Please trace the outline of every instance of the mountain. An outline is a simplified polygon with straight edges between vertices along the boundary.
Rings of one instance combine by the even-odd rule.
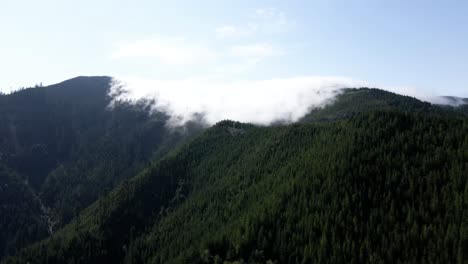
[[[308,263],[465,263],[468,245],[468,120],[465,106],[453,107],[435,105],[377,89],[346,89],[332,102],[321,108],[315,108],[298,123],[265,127],[225,120],[205,130],[199,122],[190,123],[182,130],[168,129],[166,123],[169,117],[164,112],[150,111],[148,101],[136,105],[120,102],[109,108],[112,99],[108,96],[111,77],[79,77],[53,86],[28,89],[0,97],[0,133],[8,139],[1,144],[0,177],[1,248],[8,256],[3,263]]]
[[[446,104],[457,106],[462,106],[466,104],[468,104],[468,98],[464,98],[452,96],[442,96],[441,99],[446,101],[448,103]]]
[[[24,181],[20,176],[10,169],[1,164],[0,165],[0,248],[4,252],[13,252],[17,249],[26,246],[32,241],[38,240],[47,236],[47,221],[44,219],[41,205],[33,190],[22,181]]]
[[[390,110],[403,111],[415,113],[422,113],[443,116],[463,116],[468,114],[468,99],[449,97],[445,97],[444,101],[459,106],[455,107],[448,105],[437,105],[421,101],[409,96],[404,96],[390,92],[374,88],[358,88],[350,89],[345,89],[332,101],[322,107],[313,108],[309,113],[300,120],[300,122],[314,122],[333,121],[348,118],[360,113],[376,110]],[[464,105],[460,102],[466,102]]]
[[[464,263],[468,254],[468,121],[461,108],[436,106],[410,98],[375,89],[350,89],[341,94],[333,104],[314,110],[297,124],[262,127],[230,121],[222,121],[160,159],[156,159],[133,177],[121,182],[118,186],[85,209],[67,225],[49,237],[4,260],[5,263],[287,263]]]
[[[2,213],[12,212],[2,222],[0,241],[0,256],[7,253],[11,254],[17,247],[10,245],[15,240],[21,240],[23,245],[44,237],[66,224],[81,211],[117,185],[131,177],[153,160],[163,156],[180,143],[188,139],[203,129],[203,125],[193,122],[177,129],[169,128],[166,123],[170,117],[162,112],[150,111],[148,102],[133,104],[118,102],[111,104],[112,99],[109,95],[112,79],[108,77],[78,77],[55,85],[25,89],[6,95],[0,95],[0,165],[4,167],[9,176],[1,179],[0,185],[9,186],[10,194],[1,198],[0,204],[9,207]],[[14,222],[17,217],[21,218],[22,214],[29,215],[31,224],[20,225]],[[24,233],[26,227],[33,230]]]

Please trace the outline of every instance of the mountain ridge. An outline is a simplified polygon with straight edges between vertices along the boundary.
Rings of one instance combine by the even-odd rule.
[[[463,258],[463,243],[467,243],[467,223],[450,222],[450,217],[432,206],[427,194],[453,209],[458,219],[463,215],[463,201],[454,202],[457,193],[449,193],[447,187],[467,189],[462,177],[466,167],[455,168],[468,158],[468,152],[457,157],[456,151],[442,154],[457,141],[467,143],[467,119],[448,119],[441,117],[426,117],[422,114],[379,111],[359,115],[349,120],[319,124],[296,124],[280,127],[265,128],[229,121],[220,122],[177,152],[150,167],[129,182],[122,185],[109,196],[97,202],[72,224],[52,238],[23,253],[24,260],[39,260],[46,256],[51,261],[78,260],[76,253],[84,251],[89,255],[81,261],[89,263],[106,261],[128,263],[215,263],[216,259],[234,261],[295,263],[307,260],[323,261],[324,254],[337,258],[335,262],[371,262],[370,256],[359,255],[359,247],[367,248],[373,257],[389,262],[397,259],[418,262],[427,254],[433,259],[453,260]],[[383,246],[386,241],[374,238],[378,229],[366,229],[366,222],[384,228],[387,235],[396,234],[408,236],[411,240],[393,244],[394,249],[381,248],[373,249],[370,243]],[[301,230],[316,238],[304,244],[290,244],[285,249],[268,240],[281,241],[294,234],[300,234]],[[356,248],[351,247],[347,250],[332,246],[341,239],[333,238],[335,230],[347,234],[342,239],[351,243],[358,233],[364,236]],[[394,230],[393,225],[413,225],[421,218],[430,235],[426,239],[411,230]],[[457,245],[450,253],[439,251],[427,251],[448,237]],[[302,210],[321,223],[309,230],[295,210]],[[416,162],[422,162],[421,172],[406,172],[411,178],[405,184],[405,167]],[[461,230],[451,234],[439,235],[444,221]],[[388,209],[395,217],[391,226],[373,219],[384,217]],[[331,199],[346,208],[346,217],[340,215],[339,205],[327,204],[326,199]],[[270,238],[267,232],[260,236],[260,226],[271,227],[275,235]],[[297,232],[292,225],[297,217],[303,223]],[[352,223],[361,227],[361,232],[344,228]],[[316,230],[329,221],[335,224],[321,232]],[[369,202],[376,208],[361,216]],[[317,198],[316,202],[302,204],[301,199]],[[446,161],[450,170],[435,169]],[[414,245],[415,254],[403,250],[410,245]],[[321,215],[324,210],[331,210],[330,219]],[[386,191],[385,186],[395,185],[404,188],[400,191],[394,187]],[[434,173],[429,177],[418,177],[424,171]],[[267,219],[283,219],[279,225]],[[291,218],[281,218],[283,209]],[[244,131],[232,135],[231,128]],[[349,193],[341,185],[349,186],[353,191]],[[405,146],[398,152],[390,150],[400,146]],[[415,186],[427,186],[431,191],[421,189]],[[447,201],[443,195],[455,195]],[[387,176],[384,169],[393,167]],[[320,246],[323,239],[332,241]],[[408,140],[418,134],[419,140]],[[309,212],[302,206],[313,206]],[[417,211],[420,205],[428,211]],[[364,222],[353,222],[356,216]],[[412,153],[420,153],[411,158],[407,155]],[[61,248],[56,254],[52,250],[57,247]],[[217,215],[218,210],[229,215]],[[439,145],[429,144],[434,139]],[[333,192],[342,193],[343,199]],[[439,181],[440,187],[432,186]],[[344,227],[340,221],[347,223]],[[460,145],[455,149],[462,150]]]
[[[463,250],[468,244],[468,223],[464,222],[467,190],[466,178],[468,155],[468,122],[463,108],[443,107],[377,89],[348,89],[331,104],[314,109],[299,122],[265,127],[224,120],[207,129],[196,124],[187,127],[189,134],[171,134],[165,130],[166,113],[149,111],[148,105],[117,104],[115,108],[108,109],[108,77],[79,77],[52,86],[60,92],[51,98],[84,99],[83,91],[93,90],[94,80],[101,80],[106,86],[98,85],[101,95],[93,99],[103,118],[96,121],[93,108],[78,108],[70,114],[83,118],[81,134],[78,147],[69,155],[77,161],[62,162],[47,173],[44,180],[38,184],[42,199],[60,217],[67,217],[58,230],[46,239],[25,247],[39,238],[25,239],[18,248],[8,249],[5,263],[43,262],[108,263],[286,263],[372,263],[376,261],[418,263],[430,259],[440,263],[462,261],[466,256]],[[35,142],[33,138],[17,142],[30,152],[32,161],[43,161],[41,156],[50,153],[50,145]],[[1,118],[0,132],[10,137],[9,122],[16,122],[18,131],[28,131],[29,127],[14,119]],[[67,113],[59,102],[49,113]],[[4,142],[2,152],[15,150],[15,146]],[[47,102],[46,97],[34,97],[36,103]],[[26,94],[43,94],[40,87]],[[60,89],[65,86],[73,91],[71,95]],[[28,179],[26,172],[14,179]],[[10,108],[0,107],[0,116]],[[59,119],[66,124],[69,114]],[[20,166],[29,167],[27,158]],[[44,220],[37,225],[47,228]],[[6,159],[6,166],[16,168]],[[447,208],[452,213],[448,214],[440,208]],[[92,130],[87,130],[90,124],[96,124]],[[71,212],[65,211],[66,206],[72,207]],[[41,213],[30,213],[40,218]],[[72,96],[75,91],[81,96]]]
[[[131,104],[116,101],[110,109],[109,105],[112,99],[109,95],[111,81],[111,77],[78,77],[49,86],[31,88],[0,96],[0,143],[1,163],[15,171],[21,179],[30,185],[36,196],[40,198],[51,217],[55,219],[58,227],[67,223],[84,208],[125,179],[132,176],[152,159],[162,156],[181,142],[202,130],[200,125],[192,123],[179,130],[170,129],[165,125],[169,117],[164,113],[156,111],[149,112],[148,106],[141,104]],[[3,235],[0,239],[14,240]],[[21,208],[22,201],[18,199],[17,204]],[[4,252],[0,247],[0,256]],[[17,226],[18,230],[25,227]],[[45,223],[38,223],[40,227]]]

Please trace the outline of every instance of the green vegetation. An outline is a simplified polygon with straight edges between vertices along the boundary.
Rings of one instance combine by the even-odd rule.
[[[468,186],[466,177],[468,170],[468,120],[464,118],[451,118],[390,111],[378,111],[358,115],[350,119],[331,123],[294,125],[273,127],[258,127],[229,121],[221,122],[175,153],[152,165],[141,173],[89,207],[77,219],[50,238],[24,250],[19,255],[7,259],[7,263],[37,262],[62,263],[220,263],[226,262],[276,263],[465,263],[468,244]]]
[[[199,134],[203,127],[200,123],[190,123],[181,130],[167,130],[166,123],[169,117],[161,112],[149,112],[149,101],[133,105],[121,101],[109,109],[109,77],[79,77],[54,86],[28,89],[0,97],[0,253],[9,256],[3,259],[4,263],[457,263],[466,263],[468,256],[468,123],[466,107],[441,107],[377,89],[346,89],[333,104],[313,110],[297,124],[262,127],[225,120]]]
[[[348,118],[360,113],[377,110],[387,110],[394,111],[396,110],[442,116],[466,116],[468,113],[468,106],[464,105],[457,107],[433,105],[427,102],[423,102],[408,96],[404,96],[389,92],[373,88],[362,88],[358,89],[345,89],[337,96],[333,102],[322,107],[311,109],[310,113],[301,119],[300,122],[312,122],[333,121]]]
[[[23,182],[19,175],[4,166],[0,163],[0,250],[0,255],[14,252],[15,249],[24,247],[32,240],[36,240],[45,237],[47,234],[46,220],[42,216],[41,206],[30,187]]]
[[[133,176],[153,160],[161,157],[177,145],[201,131],[201,124],[191,123],[181,129],[168,129],[165,123],[170,117],[161,112],[149,111],[150,102],[141,102],[135,105],[124,102],[117,102],[110,108],[111,99],[108,95],[111,77],[79,77],[51,86],[26,89],[7,95],[0,95],[0,161],[10,170],[15,172],[17,181],[22,183],[21,188],[29,191],[12,191],[8,196],[1,196],[0,206],[6,205],[11,212],[4,221],[8,231],[0,236],[0,257],[6,252],[11,253],[18,247],[13,245],[24,245],[46,236],[68,222],[85,208],[123,181]],[[31,215],[30,221],[37,223],[36,219],[44,219],[34,227],[27,223],[15,222],[17,217],[21,218],[22,214]],[[27,202],[22,197],[31,194],[37,202],[28,204],[28,210],[22,210]],[[15,234],[21,234],[21,244],[16,243]],[[1,178],[0,186],[9,182]],[[33,232],[26,229],[40,229]]]

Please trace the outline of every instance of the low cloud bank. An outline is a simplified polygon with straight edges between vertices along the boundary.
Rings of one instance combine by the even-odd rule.
[[[227,119],[264,125],[279,121],[288,122],[295,122],[309,112],[311,108],[322,107],[333,102],[336,96],[342,92],[343,88],[364,87],[374,86],[366,82],[344,77],[326,76],[303,76],[305,77],[277,78],[266,80],[222,81],[198,79],[174,80],[162,80],[133,77],[124,77],[114,78],[110,95],[116,100],[122,100],[132,102],[137,102],[143,100],[153,101],[153,108],[167,112],[171,116],[170,125],[175,126],[182,125],[196,116],[203,115],[206,122],[210,124]],[[397,93],[407,95],[436,104],[445,104],[457,106],[465,102],[460,98],[435,96],[422,93],[412,87],[384,87],[384,89]]]
[[[322,107],[330,102],[346,87],[357,87],[366,86],[365,82],[343,77],[308,76],[304,77],[282,78],[263,80],[224,82],[208,80],[191,79],[177,81],[157,80],[132,77],[114,78],[111,94],[115,100],[126,100],[134,103],[141,99],[148,100],[154,100],[154,107],[158,109],[164,109],[173,117],[171,121],[174,125],[183,124],[197,114],[203,114],[206,120],[210,124],[226,119],[265,125],[278,121],[294,122],[303,116],[313,107]]]

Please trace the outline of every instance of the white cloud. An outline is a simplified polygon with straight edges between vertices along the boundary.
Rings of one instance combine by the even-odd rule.
[[[378,87],[385,90],[390,91],[395,93],[412,97],[416,98],[419,100],[428,102],[433,104],[440,105],[450,105],[455,107],[466,104],[465,99],[458,97],[453,97],[441,96],[437,94],[433,91],[428,90],[424,90],[413,86],[388,86],[382,85]]]
[[[222,38],[232,37],[236,37],[245,36],[249,34],[250,33],[235,26],[229,25],[225,25],[217,28],[215,30],[217,37]]]
[[[142,40],[124,44],[118,45],[118,48],[112,53],[111,57],[114,58],[138,57],[157,58],[162,62],[168,64],[195,64],[211,60],[216,57],[216,53],[208,48],[198,45],[189,44],[183,39],[166,39],[158,38],[156,39]]]
[[[238,62],[230,64],[226,64],[219,67],[216,67],[216,69],[213,69],[212,73],[216,74],[219,76],[235,76],[243,73],[250,72],[254,71],[255,69],[261,61],[263,59],[255,58],[244,58],[244,59]]]
[[[273,20],[278,24],[283,24],[283,25],[288,23],[288,21],[284,12],[280,11],[279,11],[275,8],[260,8],[255,10],[254,14],[254,18],[266,20]]]
[[[192,119],[195,114],[203,114],[209,125],[227,119],[258,124],[267,125],[279,120],[291,122],[295,122],[308,113],[311,108],[324,106],[333,102],[337,95],[342,92],[343,88],[362,87],[374,87],[376,86],[367,82],[345,77],[333,76],[308,76],[284,78],[275,78],[263,80],[244,80],[232,81],[220,79],[205,79],[195,78],[179,80],[168,80],[150,79],[131,76],[116,79],[116,83],[111,90],[111,95],[115,95],[118,88],[122,87],[125,93],[115,96],[113,100],[128,100],[132,103],[142,99],[155,99],[154,108],[165,111],[172,116],[170,124],[175,126],[180,125]],[[424,93],[413,87],[380,86],[387,90],[410,96],[433,103],[457,105],[461,104],[461,98],[441,98]]]
[[[261,58],[281,55],[282,51],[279,50],[274,47],[270,44],[266,43],[258,43],[256,44],[244,45],[240,45],[231,47],[230,52],[231,55],[238,57],[257,58]]]
[[[215,30],[217,37],[222,38],[247,37],[248,36],[263,34],[267,34],[283,33],[287,31],[292,28],[295,24],[295,22],[289,19],[284,12],[280,11],[275,8],[262,8],[260,9],[256,9],[249,17],[248,21],[243,25],[224,25],[217,28]]]
[[[329,76],[303,76],[305,77],[279,78],[265,80],[221,81],[195,79],[177,80],[170,81],[147,79],[135,77],[125,77],[117,79],[122,82],[127,93],[118,96],[115,100],[127,100],[136,101],[140,99],[156,99],[156,105],[157,109],[165,109],[173,116],[178,117],[177,122],[184,122],[190,119],[194,113],[204,113],[207,121],[212,124],[221,120],[229,119],[260,124],[267,124],[279,120],[296,121],[307,113],[311,107],[319,107],[333,100],[336,95],[341,92],[341,88],[363,86],[367,83],[348,78]]]

